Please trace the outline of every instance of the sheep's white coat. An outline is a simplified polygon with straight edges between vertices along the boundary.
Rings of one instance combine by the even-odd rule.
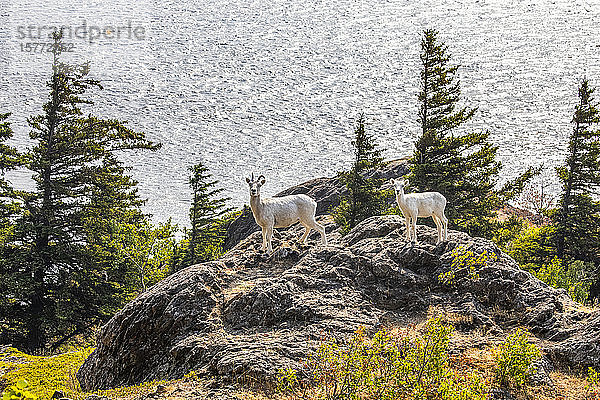
[[[263,239],[262,250],[268,250],[269,254],[273,251],[272,242],[273,228],[282,228],[290,226],[298,221],[306,228],[301,240],[304,245],[312,228],[316,230],[321,234],[322,243],[326,245],[327,241],[324,227],[315,221],[315,216],[317,204],[313,199],[303,194],[261,199],[260,188],[265,182],[265,178],[261,176],[256,180],[246,178],[250,188],[250,206],[256,222],[262,229],[262,235]]]
[[[417,241],[416,222],[418,217],[432,217],[436,225],[438,234],[437,243],[439,244],[442,240],[447,241],[447,225],[448,221],[444,213],[445,207],[447,202],[445,197],[440,192],[428,192],[404,194],[404,186],[408,183],[404,180],[391,179],[391,182],[395,188],[397,203],[405,218],[407,240],[416,243]]]

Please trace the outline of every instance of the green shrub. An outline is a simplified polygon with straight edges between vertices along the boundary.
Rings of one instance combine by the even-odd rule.
[[[540,267],[535,265],[529,264],[523,266],[524,269],[534,274],[537,278],[551,286],[565,289],[573,300],[583,303],[586,302],[589,297],[592,280],[589,275],[588,270],[594,266],[579,260],[567,262],[562,261],[556,256],[549,264],[545,264]]]
[[[495,228],[492,232],[491,239],[499,248],[506,252],[508,251],[509,247],[523,232],[527,227],[526,221],[522,218],[512,215],[504,221],[495,221]]]
[[[533,362],[540,358],[541,354],[540,350],[535,345],[528,342],[529,334],[525,331],[520,329],[505,340],[494,353],[495,360],[497,364],[496,377],[500,385],[505,385],[512,382],[516,387],[521,388],[525,386],[531,374],[531,369]]]
[[[588,375],[586,379],[585,392],[586,390],[586,397],[589,399],[593,399],[595,400],[600,399],[600,375],[593,367],[588,367]]]
[[[279,391],[295,398],[322,400],[345,399],[382,399],[386,400],[405,399],[486,399],[486,381],[475,375],[459,374],[451,370],[449,365],[448,344],[453,329],[441,323],[441,318],[427,321],[424,332],[414,337],[403,335],[395,335],[386,330],[381,330],[369,338],[363,329],[359,329],[344,346],[334,339],[324,341],[306,363],[304,372],[307,379],[299,379],[296,371],[288,369],[279,371],[278,386]]]
[[[530,264],[541,265],[550,263],[556,252],[553,240],[555,233],[555,229],[550,225],[539,227],[529,227],[521,232],[510,244],[506,245],[507,253],[521,265]]]
[[[490,263],[496,261],[497,257],[494,253],[490,253],[485,250],[478,254],[470,250],[466,250],[465,246],[459,246],[453,250],[451,254],[453,258],[451,264],[450,270],[439,275],[438,278],[439,282],[444,284],[451,285],[455,283],[456,275],[465,273],[472,280],[479,280],[479,271]]]
[[[20,380],[14,385],[9,386],[5,389],[2,395],[2,400],[35,400],[38,398],[29,391],[29,383],[25,380]]]

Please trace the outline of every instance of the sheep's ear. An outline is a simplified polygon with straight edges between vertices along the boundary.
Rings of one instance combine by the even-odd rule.
[[[395,184],[395,179],[394,178],[390,178],[389,183],[393,185]]]
[[[266,180],[264,176],[261,176],[259,179],[260,184],[263,185],[265,184]]]
[[[246,181],[249,185],[251,181],[250,182],[250,178],[246,177]]]

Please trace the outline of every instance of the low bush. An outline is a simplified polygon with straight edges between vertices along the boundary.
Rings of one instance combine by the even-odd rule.
[[[382,399],[386,400],[407,399],[442,399],[446,400],[463,399],[485,399],[487,395],[485,379],[474,374],[463,374],[453,371],[449,364],[448,343],[453,329],[443,324],[437,317],[427,322],[422,333],[414,337],[394,334],[386,330],[380,330],[370,338],[363,329],[359,329],[347,343],[341,344],[335,339],[325,340],[306,362],[304,370],[300,372],[288,369],[279,371],[278,386],[280,392],[298,399],[330,400],[337,399]]]
[[[572,299],[581,303],[585,303],[589,298],[592,281],[589,271],[593,268],[593,264],[587,264],[580,260],[576,260],[568,262],[562,261],[556,256],[550,263],[539,266],[531,264],[526,264],[522,268],[534,274],[537,278],[551,286],[565,289]]]
[[[556,252],[553,240],[555,234],[555,230],[551,225],[545,225],[547,226],[537,227],[532,226],[525,229],[513,240],[505,246],[507,253],[521,265],[529,264],[540,265],[550,263]]]
[[[0,353],[0,370],[6,371],[2,377],[12,385],[16,384],[20,381],[25,380],[29,385],[29,391],[34,395],[42,399],[49,399],[53,394],[56,389],[66,393],[73,390],[76,383],[75,374],[83,362],[92,351],[92,348],[86,348],[78,351],[61,354],[49,357],[38,356],[34,356],[23,353],[13,348],[9,348]]]
[[[29,391],[29,383],[25,380],[20,380],[14,385],[9,386],[2,392],[2,400],[36,400],[38,396],[36,396]]]
[[[586,398],[592,400],[600,400],[600,373],[593,368],[588,366],[588,371],[585,388]]]
[[[524,388],[532,372],[532,368],[533,362],[540,358],[541,354],[540,350],[533,344],[529,344],[529,335],[527,331],[520,329],[513,334],[507,337],[505,341],[495,350],[494,357],[497,365],[496,372],[496,378],[498,383],[502,386],[513,383],[517,388]]]
[[[32,356],[21,352],[13,348],[9,348],[0,352],[0,379],[8,382],[9,388],[14,386],[18,387],[20,382],[27,382],[28,386],[26,390],[34,399],[45,400],[50,399],[55,391],[61,391],[68,397],[75,400],[85,399],[89,394],[82,391],[75,375],[80,366],[94,349],[89,347],[79,350],[52,356]],[[136,385],[95,392],[98,396],[106,396],[110,398],[130,398],[139,397],[150,392],[159,384],[166,384],[168,381],[149,381]],[[21,399],[28,399],[31,397],[22,397]]]
[[[472,280],[478,280],[481,269],[488,265],[488,263],[494,262],[498,259],[496,255],[485,250],[480,253],[476,253],[472,250],[468,250],[463,246],[459,246],[453,250],[451,254],[453,258],[451,263],[450,270],[439,275],[438,278],[439,282],[445,284],[450,285],[455,284],[456,276],[459,275],[465,275]]]

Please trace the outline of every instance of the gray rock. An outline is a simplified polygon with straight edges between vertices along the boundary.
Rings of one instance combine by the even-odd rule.
[[[490,391],[489,395],[489,399],[492,400],[514,400],[515,398],[510,392],[508,389],[504,388],[492,388]]]
[[[534,362],[531,368],[531,373],[529,377],[529,383],[536,385],[545,385],[553,387],[555,383],[549,373],[554,370],[554,369],[551,363],[547,358],[543,356]]]
[[[563,327],[551,331],[554,339],[557,343],[548,348],[547,352],[551,360],[557,365],[584,369],[590,366],[597,370],[600,366],[600,311],[596,311],[590,318],[585,318],[575,324],[571,327]]]
[[[467,332],[480,328],[494,335],[512,332],[513,327],[525,325],[539,338],[550,361],[563,363],[573,368],[592,366],[600,369],[599,350],[600,314],[586,311],[573,302],[564,292],[550,287],[523,270],[491,242],[451,230],[447,242],[436,245],[437,230],[418,225],[419,242],[416,246],[404,240],[404,220],[397,215],[368,218],[342,239],[330,217],[319,217],[329,233],[330,245],[321,247],[319,234],[310,235],[309,246],[296,246],[304,228],[297,226],[281,232],[275,245],[286,244],[277,257],[259,253],[261,234],[254,233],[240,243],[219,260],[189,267],[167,278],[139,296],[111,319],[100,331],[96,349],[76,374],[84,390],[94,390],[133,384],[154,379],[179,378],[193,369],[207,378],[250,382],[272,380],[281,367],[296,367],[318,344],[324,334],[344,339],[361,326],[373,331],[390,323],[405,324],[423,319],[431,308],[461,316],[459,329]],[[473,280],[465,273],[457,273],[453,286],[440,284],[437,276],[449,270],[453,258],[452,251],[459,246],[478,252],[496,253],[498,259],[479,270],[479,279]]]
[[[88,396],[83,400],[109,400],[109,398],[105,396],[101,396],[93,394]]]

